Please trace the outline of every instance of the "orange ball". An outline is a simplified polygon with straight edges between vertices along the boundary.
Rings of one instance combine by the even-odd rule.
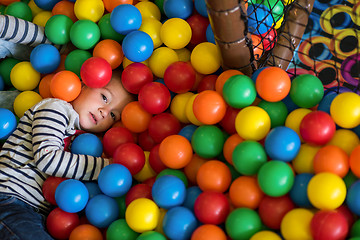
[[[349,161],[350,167],[351,170],[356,177],[360,178],[360,145],[359,145],[353,149],[350,155]]]
[[[82,224],[74,228],[69,237],[69,240],[85,240],[83,239],[90,240],[102,240],[103,238],[101,231],[96,227],[92,225],[88,224]]]
[[[226,103],[222,96],[218,92],[211,90],[206,90],[199,93],[194,100],[193,105],[193,111],[195,116],[201,123],[211,125],[218,123],[222,120],[225,115],[227,107]]]
[[[45,98],[51,98],[53,97],[50,90],[50,84],[52,79],[55,74],[47,74],[41,79],[38,88],[39,88],[39,92],[40,96],[44,99]]]
[[[197,173],[196,179],[199,187],[202,191],[210,191],[225,192],[229,188],[232,178],[230,170],[228,166],[224,163],[218,160],[208,160],[207,162],[201,165]]]
[[[233,164],[232,157],[233,152],[236,146],[244,140],[239,136],[240,135],[236,133],[227,138],[224,144],[223,149],[223,154],[225,159],[231,164]]]
[[[215,83],[215,89],[218,93],[222,95],[223,93],[222,94],[223,87],[226,81],[232,76],[241,74],[242,76],[243,74],[243,73],[237,70],[233,69],[229,69],[222,72],[218,77]]]
[[[346,176],[348,172],[350,167],[349,164],[349,158],[347,154],[344,150],[339,147],[335,145],[328,145],[319,149],[315,155],[313,160],[313,164],[314,170],[316,174],[322,172],[330,172],[335,174],[342,178]]]
[[[112,69],[119,67],[123,60],[124,56],[121,45],[117,41],[110,39],[104,39],[96,44],[93,51],[93,56],[96,57],[100,57],[106,60],[110,65]]]
[[[254,209],[258,208],[259,205],[264,196],[263,192],[260,188],[256,177],[250,176],[240,176],[231,183],[229,191],[229,195],[231,202],[236,208],[243,207]]]
[[[146,130],[147,130],[149,124],[152,117],[152,114],[149,113],[143,109],[138,101],[134,101],[127,104],[124,108],[121,114],[121,117],[123,125],[132,132],[136,133],[140,133],[145,131]]]
[[[191,161],[193,154],[193,150],[190,142],[184,137],[180,135],[170,135],[163,140],[160,144],[159,149],[159,156],[161,161],[168,167],[174,169],[179,169],[184,167]]]
[[[291,85],[291,81],[286,71],[278,67],[267,67],[260,72],[256,79],[256,89],[261,98],[267,101],[271,102],[275,102],[283,100],[290,92]]]
[[[103,0],[104,6],[107,11],[111,13],[116,6],[123,4],[129,4],[136,5],[134,4],[133,4],[133,0]]]
[[[55,4],[55,5],[52,9],[52,15],[63,15],[67,16],[74,22],[76,22],[78,20],[74,12],[74,2],[73,2],[66,0],[62,0]]]
[[[221,228],[216,225],[210,224],[205,224],[200,226],[192,233],[191,240],[226,240],[227,238],[226,234],[225,233]]]
[[[193,154],[191,161],[185,166],[183,170],[187,178],[191,183],[196,184],[197,184],[196,178],[197,174],[198,171],[202,164],[203,164],[208,161],[207,160],[207,159],[202,158],[196,154]]]
[[[0,4],[7,5],[8,5],[14,2],[18,2],[21,0],[0,0]]]
[[[81,82],[78,76],[74,73],[70,71],[66,70],[58,72],[54,75],[51,81],[50,86],[50,91],[53,96],[53,97],[61,99],[65,101],[70,102],[77,98],[81,91]]]
[[[259,60],[263,54],[264,50],[263,41],[262,43],[261,37],[260,37],[256,35],[252,34],[251,36],[252,40],[254,56],[255,60]]]

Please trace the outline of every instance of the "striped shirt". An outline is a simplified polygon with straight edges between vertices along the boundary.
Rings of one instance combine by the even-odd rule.
[[[70,152],[64,151],[64,139],[74,134],[76,129],[80,129],[79,122],[79,116],[73,108],[71,104],[59,99],[48,98],[43,100],[28,110],[20,120],[17,128],[9,137],[4,144],[0,153],[0,192],[11,194],[44,212],[48,212],[51,206],[44,198],[42,191],[42,185],[48,176],[53,176],[65,178],[72,178],[82,180],[96,180],[102,168],[109,164],[108,160],[103,158],[79,154],[74,154]]]

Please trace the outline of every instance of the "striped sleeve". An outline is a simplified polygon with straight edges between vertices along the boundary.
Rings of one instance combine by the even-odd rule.
[[[48,103],[33,111],[34,117],[32,127],[32,140],[35,164],[37,165],[38,169],[47,174],[53,176],[67,178],[73,178],[81,180],[96,180],[102,168],[109,164],[108,159],[73,153],[64,151],[63,139],[67,137],[66,132],[69,122],[69,115],[67,109],[53,103]]]

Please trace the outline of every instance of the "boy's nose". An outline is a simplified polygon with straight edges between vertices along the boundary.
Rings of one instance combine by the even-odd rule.
[[[100,111],[101,117],[104,118],[109,114],[109,111],[105,108],[101,108],[99,109]]]

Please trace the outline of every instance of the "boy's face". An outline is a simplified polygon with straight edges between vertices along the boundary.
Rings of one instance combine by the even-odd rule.
[[[78,114],[81,128],[86,131],[95,133],[99,132],[103,132],[110,128],[114,122],[120,120],[121,113],[126,104],[131,101],[131,96],[123,87],[121,83],[120,77],[118,74],[113,76],[110,82],[104,88],[91,88],[84,86],[80,94],[72,103],[73,107]]]

